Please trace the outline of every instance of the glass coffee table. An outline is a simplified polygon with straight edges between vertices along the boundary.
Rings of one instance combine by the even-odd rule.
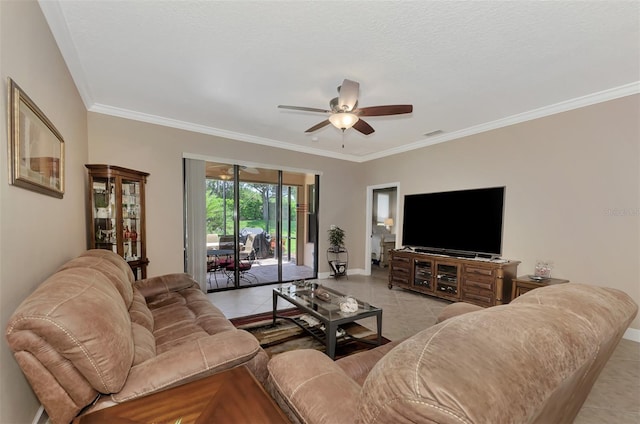
[[[278,318],[284,318],[292,321],[320,341],[326,345],[326,354],[334,360],[337,341],[337,332],[340,325],[353,322],[365,318],[375,316],[377,321],[377,346],[382,343],[382,309],[376,307],[327,287],[322,286],[314,282],[305,282],[283,285],[273,289],[273,326]],[[277,315],[277,302],[279,296],[296,306],[299,310],[312,316],[324,325],[324,331],[320,330],[320,325],[311,326],[301,319]],[[339,306],[348,296],[356,301],[352,302],[353,312],[342,312]],[[373,343],[366,340],[351,338],[367,343]],[[345,333],[340,336],[350,338]]]

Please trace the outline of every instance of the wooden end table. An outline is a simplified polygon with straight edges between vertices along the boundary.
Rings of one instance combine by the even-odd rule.
[[[76,418],[72,424],[122,423],[133,424],[162,423],[173,424],[180,420],[180,424],[230,423],[277,424],[290,422],[260,384],[245,366],[235,368],[182,385],[90,413]]]
[[[538,281],[531,279],[529,275],[523,275],[525,276],[520,276],[512,280],[512,300],[521,295],[531,290],[542,287],[557,284],[561,284],[570,282],[567,279],[549,278]]]

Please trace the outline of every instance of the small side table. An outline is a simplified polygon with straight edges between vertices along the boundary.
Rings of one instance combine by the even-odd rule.
[[[336,249],[332,248],[327,249],[327,260],[330,266],[330,276],[336,278],[343,276],[347,276],[348,260],[348,252],[346,248],[342,247]]]
[[[533,280],[527,275],[523,275],[525,276],[520,276],[512,280],[512,300],[521,295],[531,290],[538,288],[556,284],[568,283],[570,281],[566,279],[551,278],[545,279],[538,281]]]

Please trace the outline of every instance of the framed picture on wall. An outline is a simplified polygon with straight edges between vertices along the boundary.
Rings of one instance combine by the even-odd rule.
[[[8,105],[9,123],[9,140],[11,184],[62,199],[64,193],[64,141],[61,135],[40,109],[12,79],[8,77],[8,86],[9,100]]]

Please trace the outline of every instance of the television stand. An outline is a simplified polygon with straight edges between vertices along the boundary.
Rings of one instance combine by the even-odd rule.
[[[510,302],[512,289],[512,279],[516,278],[519,261],[497,260],[490,258],[476,258],[475,255],[469,258],[447,256],[442,253],[425,253],[416,251],[398,250],[390,251],[389,290],[395,286],[456,302],[463,301],[485,307],[493,306]]]

